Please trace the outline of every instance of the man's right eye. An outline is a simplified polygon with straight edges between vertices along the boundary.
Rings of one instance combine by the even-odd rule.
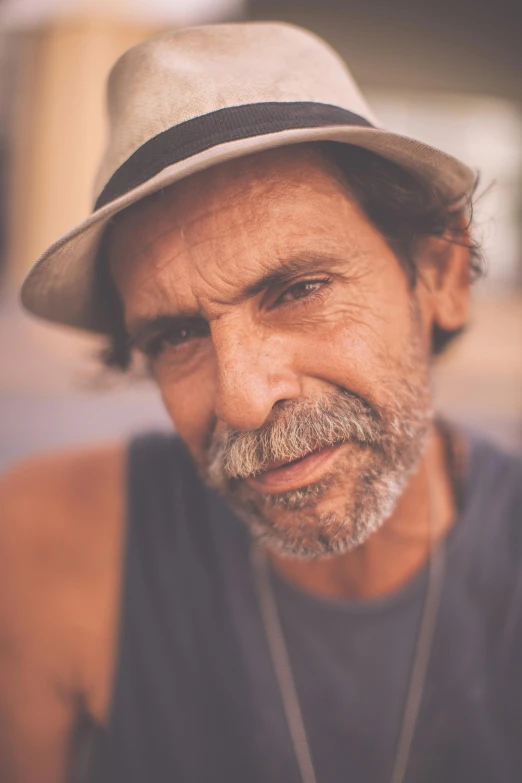
[[[209,333],[208,324],[204,323],[186,324],[178,326],[173,325],[161,331],[149,339],[143,349],[144,354],[151,359],[156,359],[161,354],[167,350],[181,348],[192,340],[207,336]]]

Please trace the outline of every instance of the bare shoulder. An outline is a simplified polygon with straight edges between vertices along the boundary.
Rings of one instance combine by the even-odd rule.
[[[70,513],[74,511],[75,518],[79,520],[108,504],[114,505],[121,493],[125,466],[126,444],[119,442],[100,446],[42,454],[34,456],[11,467],[0,479],[0,514],[16,518],[18,524],[24,526],[24,534],[30,528],[42,532],[37,520],[44,517],[48,520],[47,532],[52,535],[52,529],[68,521],[68,530],[73,533],[76,526],[71,524]]]
[[[98,601],[113,579],[120,553],[124,518],[124,499],[126,443],[106,445],[35,456],[12,467],[0,480],[0,575],[0,583],[10,580],[9,593],[27,599],[27,606],[18,607],[27,618],[41,609],[40,602],[46,600],[59,602],[58,612],[65,632],[79,624],[67,625],[67,608],[76,612],[80,607],[69,600],[69,608],[60,598],[65,591],[79,602]],[[15,610],[12,601],[6,611]],[[84,615],[88,608],[84,604],[81,608]]]
[[[63,742],[75,720],[74,705],[85,703],[95,718],[102,720],[109,694],[118,598],[124,524],[126,443],[108,445],[33,457],[11,468],[0,480],[0,716],[7,727],[12,726],[13,737],[4,739],[13,753],[13,766],[28,764],[23,749],[42,747],[57,755],[48,768],[57,771],[63,761]],[[17,746],[21,755],[15,759]]]
[[[42,588],[51,588],[58,581],[63,588],[65,580],[79,581],[84,577],[88,579],[92,558],[98,548],[102,551],[109,543],[122,519],[125,452],[125,444],[112,444],[92,448],[35,456],[12,467],[0,480],[0,559],[7,568],[28,569],[27,578],[31,580],[43,579]]]

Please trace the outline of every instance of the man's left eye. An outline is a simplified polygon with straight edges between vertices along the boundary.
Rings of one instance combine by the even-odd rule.
[[[277,303],[289,302],[309,297],[316,293],[324,285],[330,282],[330,278],[325,278],[323,279],[318,279],[302,281],[295,283],[285,290],[278,299]]]

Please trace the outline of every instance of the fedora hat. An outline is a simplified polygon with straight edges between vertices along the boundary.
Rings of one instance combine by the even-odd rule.
[[[213,25],[165,32],[130,49],[115,63],[108,81],[109,140],[96,181],[96,200],[92,214],[56,241],[33,266],[22,285],[22,303],[32,313],[55,322],[102,333],[108,330],[109,321],[100,287],[98,249],[109,220],[135,202],[175,182],[224,161],[271,148],[311,141],[334,141],[359,146],[391,160],[432,185],[446,200],[457,201],[474,186],[475,173],[457,159],[415,140],[381,129],[342,60],[324,41],[307,31],[288,24],[259,22]]]

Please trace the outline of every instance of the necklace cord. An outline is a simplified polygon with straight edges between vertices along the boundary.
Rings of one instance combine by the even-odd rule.
[[[294,751],[301,775],[302,783],[317,783],[310,750],[288,653],[271,584],[265,553],[261,548],[254,543],[251,550],[252,565],[259,604],[269,648],[283,703],[286,718],[292,741]]]
[[[410,677],[391,779],[391,783],[403,783],[405,778],[411,754],[411,750],[421,704],[437,619],[445,578],[445,547],[443,542],[437,543],[433,508],[435,492],[433,475],[429,474],[429,521],[430,545],[428,582]]]

